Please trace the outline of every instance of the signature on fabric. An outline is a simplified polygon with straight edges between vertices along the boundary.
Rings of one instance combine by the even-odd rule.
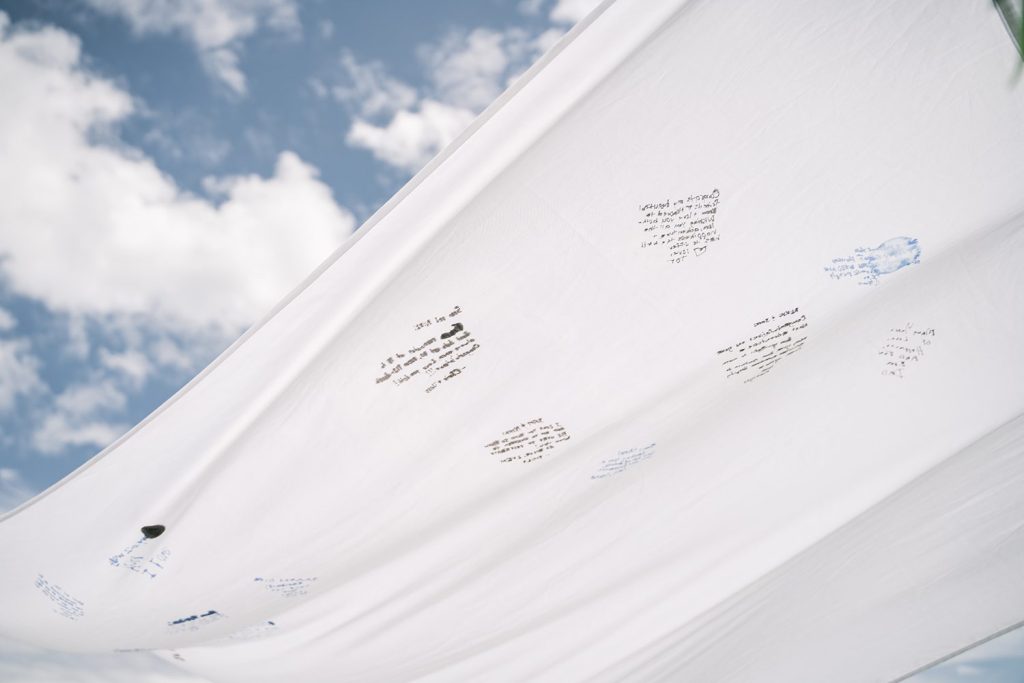
[[[73,621],[77,620],[84,615],[84,602],[70,595],[58,585],[51,583],[40,573],[33,584],[54,604],[54,612]]]
[[[529,463],[539,460],[547,453],[554,450],[557,444],[567,441],[571,438],[560,422],[548,423],[541,417],[518,424],[503,432],[500,437],[484,446],[490,450],[491,455],[506,456],[499,459],[500,463],[513,462]]]
[[[745,339],[717,351],[728,378],[742,376],[745,384],[766,374],[783,358],[793,354],[800,350],[807,338],[804,331],[807,327],[806,317],[797,307],[779,312],[754,323],[755,332]]]
[[[885,376],[892,376],[902,379],[911,366],[918,364],[925,354],[926,348],[931,345],[935,335],[935,328],[916,328],[912,322],[900,327],[890,328],[889,334],[877,354],[883,358],[884,364],[881,374]]]
[[[719,241],[720,237],[715,221],[719,200],[719,189],[707,193],[690,195],[686,198],[641,204],[638,224],[642,231],[641,248],[653,250],[663,255],[669,263],[677,264],[692,256],[702,256],[712,242]]]
[[[629,448],[618,451],[615,457],[603,459],[597,471],[589,477],[593,480],[605,478],[620,474],[630,467],[649,459],[655,454],[656,443],[652,443],[646,446]]]
[[[823,269],[833,280],[854,279],[861,285],[876,285],[882,275],[889,274],[903,268],[920,262],[921,249],[917,239],[908,237],[895,237],[873,248],[859,246],[851,255],[832,259],[832,263]]]

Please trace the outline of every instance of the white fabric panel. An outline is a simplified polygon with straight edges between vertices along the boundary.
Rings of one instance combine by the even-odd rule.
[[[1024,619],[1024,417],[1024,87],[1013,81],[1016,50],[988,2],[914,2],[621,0],[607,3],[371,220],[370,225],[274,312],[159,411],[84,468],[0,522],[0,635],[67,650],[152,649],[213,681],[579,681],[892,681]],[[139,527],[155,524],[167,531],[147,540]]]

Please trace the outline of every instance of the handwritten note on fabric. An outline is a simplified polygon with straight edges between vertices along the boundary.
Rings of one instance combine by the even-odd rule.
[[[807,339],[805,331],[807,327],[806,316],[796,307],[765,318],[754,324],[755,332],[745,339],[717,351],[728,378],[741,376],[745,384],[767,374],[783,358],[799,351]]]
[[[375,378],[378,385],[389,382],[397,386],[410,382],[416,382],[421,386],[426,385],[424,391],[429,394],[443,384],[461,375],[466,369],[466,360],[480,349],[480,344],[462,320],[453,320],[464,312],[456,305],[452,310],[442,315],[422,320],[414,325],[414,331],[420,335],[408,345],[390,355],[379,363],[382,373]]]
[[[154,580],[163,571],[171,555],[171,550],[164,547],[158,547],[143,535],[139,540],[125,548],[119,553],[109,558],[109,562],[111,566],[123,568]]]
[[[53,603],[54,612],[70,620],[74,621],[84,616],[84,602],[72,596],[58,585],[52,583],[39,573],[34,583],[35,587],[49,600]]]
[[[715,222],[719,200],[719,190],[715,189],[708,193],[690,195],[684,199],[670,200],[641,204],[638,223],[642,231],[641,248],[655,250],[664,255],[669,263],[677,264],[692,256],[702,256],[710,244],[721,239]]]
[[[656,444],[652,443],[646,446],[630,448],[618,451],[614,457],[603,460],[595,473],[590,476],[591,480],[601,479],[621,474],[629,468],[653,457],[655,450]]]
[[[559,444],[569,440],[570,436],[560,422],[548,423],[541,417],[518,424],[503,432],[501,436],[486,445],[492,455],[501,456],[499,463],[513,462],[529,463],[539,460],[551,451]]]
[[[889,334],[878,353],[885,362],[881,373],[885,376],[891,376],[903,379],[907,371],[913,366],[919,363],[924,356],[926,348],[931,345],[935,336],[934,328],[918,328],[912,322],[899,327],[890,328]]]
[[[289,598],[297,597],[306,594],[313,583],[317,581],[317,577],[272,578],[254,577],[254,582],[260,583],[267,591]]]

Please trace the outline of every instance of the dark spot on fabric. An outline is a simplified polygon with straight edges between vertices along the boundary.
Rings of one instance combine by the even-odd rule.
[[[165,530],[165,525],[151,525],[149,526],[142,526],[141,531],[145,537],[151,539],[156,538],[163,534]]]
[[[449,332],[443,333],[440,336],[441,339],[447,339],[453,336],[464,329],[463,323],[455,323],[452,328]]]

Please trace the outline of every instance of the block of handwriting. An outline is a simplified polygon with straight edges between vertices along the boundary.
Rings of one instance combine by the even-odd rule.
[[[151,579],[157,578],[164,570],[171,556],[171,550],[158,544],[154,540],[141,536],[136,542],[126,547],[119,553],[109,558],[109,562],[112,567],[118,567]]]
[[[413,325],[410,341],[381,361],[379,371],[375,381],[379,385],[388,383],[399,386],[409,383],[423,388],[429,394],[466,371],[469,357],[477,353],[481,346],[464,321],[454,319],[463,313],[461,307],[456,306],[444,314],[419,321]]]
[[[917,326],[913,323],[907,323],[901,326],[890,328],[889,333],[878,352],[883,364],[881,371],[881,375],[903,379],[910,369],[920,363],[935,337],[935,328]]]
[[[317,577],[268,578],[260,577],[255,577],[253,581],[259,583],[269,592],[274,593],[286,598],[292,598],[307,594],[308,591],[312,584],[317,581]]]
[[[571,437],[559,422],[548,422],[541,418],[535,418],[514,426],[502,432],[501,436],[485,445],[491,455],[499,457],[499,463],[517,462],[526,464],[538,461],[555,450],[558,445],[568,441]]]
[[[84,616],[84,603],[71,595],[58,585],[52,583],[40,573],[33,584],[40,591],[42,595],[52,603],[54,612],[70,620],[75,621]]]
[[[709,246],[720,239],[716,221],[720,190],[715,189],[710,192],[689,195],[684,199],[669,199],[641,204],[638,222],[641,233],[641,248],[659,254],[667,263],[678,264],[689,258],[699,257],[705,254]]]
[[[645,446],[628,448],[618,451],[614,457],[603,459],[598,468],[590,477],[593,480],[606,478],[618,475],[652,457],[655,453],[656,443],[651,443]]]
[[[731,345],[716,351],[728,379],[739,376],[746,384],[768,373],[782,359],[795,353],[801,349],[806,340],[807,318],[795,307],[766,317],[755,323],[753,333]]]

